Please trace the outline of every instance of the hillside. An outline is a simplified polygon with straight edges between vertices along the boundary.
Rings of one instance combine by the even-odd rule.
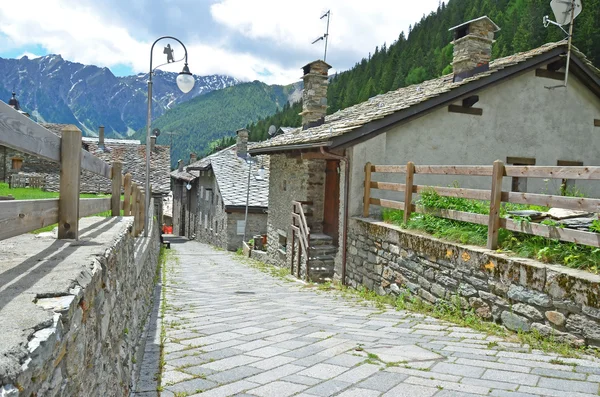
[[[36,121],[74,124],[80,127],[85,135],[96,135],[98,125],[104,125],[108,137],[125,137],[146,125],[147,93],[147,74],[122,77],[115,77],[109,69],[67,61],[59,55],[49,55],[40,58],[0,59],[0,100],[7,102],[12,91],[16,92],[22,108],[29,113]],[[177,73],[165,72],[156,70],[153,80],[153,114],[156,118],[173,106],[209,92],[237,84],[237,80],[231,77],[218,75],[204,76],[195,76],[196,84],[189,94],[180,93],[175,81]]]
[[[397,41],[388,46],[384,44],[349,70],[332,77],[328,91],[328,114],[361,102],[375,95],[437,77],[452,72],[452,34],[449,28],[486,14],[500,26],[493,49],[493,58],[499,58],[537,47],[547,42],[554,42],[563,39],[564,35],[556,26],[543,27],[542,20],[544,14],[554,18],[548,0],[451,0],[447,4],[441,3],[437,10],[424,17],[412,27],[407,37],[402,32]],[[600,0],[584,0],[582,12],[574,24],[574,45],[586,54],[595,65],[600,65]],[[269,126],[299,126],[301,121],[297,114],[301,109],[300,104],[248,125],[251,140],[257,141],[267,139]]]
[[[299,90],[299,84],[285,86],[275,85],[271,86],[258,81],[248,83],[243,83],[194,98],[171,109],[153,122],[152,127],[158,128],[163,132],[156,142],[166,145],[170,144],[170,136],[165,132],[172,132],[179,135],[174,135],[171,155],[172,167],[176,164],[178,159],[183,159],[187,162],[190,153],[194,152],[200,155],[206,154],[211,146],[217,144],[223,137],[232,136],[236,130],[244,127],[247,123],[272,114],[287,105],[289,97]],[[145,142],[145,129],[141,128],[135,136]]]

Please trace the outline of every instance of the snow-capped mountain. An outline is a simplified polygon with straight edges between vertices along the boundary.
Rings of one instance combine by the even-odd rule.
[[[146,124],[147,90],[148,73],[116,78],[109,69],[67,61],[59,55],[48,55],[43,57],[31,59],[25,56],[20,59],[0,59],[0,99],[8,103],[12,90],[16,92],[22,108],[38,121],[77,124],[85,135],[92,136],[97,134],[97,126],[104,125],[108,137],[124,137],[132,134]],[[215,90],[221,89],[240,83],[235,78],[221,75],[195,76],[196,83],[192,91],[186,95],[180,92],[176,84],[177,73],[156,70],[153,79],[153,118],[157,118],[174,105]]]

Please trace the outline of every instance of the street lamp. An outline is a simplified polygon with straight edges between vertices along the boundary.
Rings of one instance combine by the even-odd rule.
[[[148,227],[152,214],[150,210],[150,160],[151,152],[150,148],[151,134],[152,97],[152,75],[157,68],[166,64],[177,62],[184,60],[184,66],[182,72],[180,72],[176,79],[177,86],[184,94],[190,92],[195,84],[195,80],[188,67],[188,56],[186,46],[178,39],[171,36],[164,36],[159,38],[152,44],[150,54],[150,64],[148,84],[148,101],[147,122],[146,145],[146,170],[145,189],[146,195],[145,202],[146,214],[144,228],[144,237],[148,237]],[[164,49],[163,53],[167,55],[167,63],[158,66],[153,68],[152,60],[153,50],[156,43],[164,39],[171,39],[180,43],[184,49],[185,55],[182,59],[175,61],[173,57],[173,51],[168,43]]]

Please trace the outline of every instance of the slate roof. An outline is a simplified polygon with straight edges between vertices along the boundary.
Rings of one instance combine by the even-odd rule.
[[[566,40],[554,43],[549,43],[534,49],[498,59],[490,63],[490,70],[455,83],[451,74],[375,96],[366,101],[339,111],[333,114],[326,116],[324,124],[304,130],[300,127],[256,144],[249,152],[254,153],[268,152],[259,149],[272,149],[282,146],[282,150],[290,150],[294,148],[288,146],[319,143],[328,144],[331,139],[342,136],[364,126],[368,123],[385,118],[397,112],[427,101],[475,81],[480,80],[511,66],[519,64],[539,55],[547,53],[554,49],[567,46]],[[576,56],[590,68],[594,74],[600,76],[600,72],[586,59],[585,55],[573,47],[573,55]]]
[[[98,137],[82,137],[82,141],[90,153],[110,164],[114,161],[123,161],[123,173],[132,173],[132,181],[139,185],[144,186],[145,180],[146,146],[141,144],[139,140],[111,139],[105,139],[104,147],[108,150],[102,150],[98,145]],[[168,194],[170,190],[170,146],[156,145],[151,155],[151,177],[152,193],[161,195]],[[110,191],[110,181],[101,176],[86,172],[85,178],[82,178],[82,190],[87,191],[85,186],[97,187],[102,191],[106,190]],[[62,130],[68,124],[41,123],[42,126],[60,136]]]
[[[235,144],[220,151],[203,158],[185,167],[183,173],[176,170],[171,173],[171,177],[188,182],[199,177],[199,171],[213,170],[225,207],[246,207],[246,202],[248,175],[248,166],[245,160],[236,155]],[[269,155],[260,155],[253,158],[257,161],[251,165],[250,193],[248,203],[250,207],[268,208],[269,190]],[[258,170],[262,166],[266,171],[263,179],[257,179]],[[249,145],[250,149],[255,145]]]

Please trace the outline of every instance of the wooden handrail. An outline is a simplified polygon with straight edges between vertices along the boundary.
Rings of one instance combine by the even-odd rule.
[[[296,268],[297,272],[297,277],[300,277],[300,269],[302,250],[305,252],[306,264],[306,280],[309,281],[310,269],[310,229],[307,223],[303,208],[303,205],[307,204],[310,202],[292,201],[292,219],[291,230],[293,231],[292,238],[293,238],[296,233],[300,242],[300,246],[298,252],[298,256]],[[293,275],[293,264],[295,255],[294,248],[294,243],[292,239],[291,248],[292,246],[291,259],[291,264],[290,268]],[[295,224],[297,220],[298,225]]]

